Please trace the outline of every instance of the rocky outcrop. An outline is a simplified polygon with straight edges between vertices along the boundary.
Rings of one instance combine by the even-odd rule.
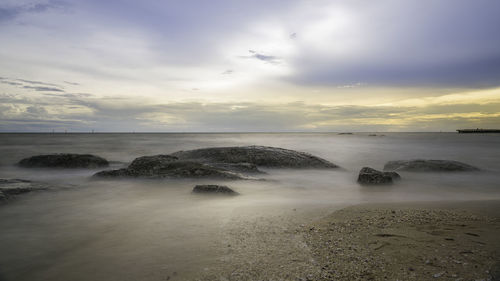
[[[136,158],[127,168],[117,170],[103,171],[95,174],[94,177],[107,178],[127,177],[148,178],[209,178],[232,179],[256,179],[246,175],[253,174],[262,173],[257,166],[281,168],[336,168],[336,165],[318,157],[302,152],[272,147],[256,146],[246,146],[244,147],[224,147],[208,148],[185,151],[181,151],[168,155],[163,155],[147,156]]]
[[[461,162],[449,160],[429,160],[417,159],[415,160],[408,160],[390,161],[385,164],[384,169],[386,171],[401,171],[424,172],[449,172],[472,171],[478,171],[478,168]]]
[[[48,186],[44,184],[30,181],[29,180],[15,179],[0,179],[0,201],[9,199],[10,197],[21,194],[34,191],[47,190]]]
[[[101,171],[95,174],[94,177],[99,178],[115,178],[122,177],[145,178],[208,178],[231,179],[246,179],[245,176],[237,173],[212,166],[202,163],[191,161],[178,160],[174,157],[167,155],[158,155],[154,156],[150,156],[140,157],[134,160],[127,168],[116,170]]]
[[[96,156],[88,154],[50,154],[48,155],[38,155],[23,159],[18,163],[19,166],[29,168],[97,168],[110,166],[107,160],[103,158]]]
[[[393,183],[394,180],[396,180],[400,179],[400,175],[395,172],[385,172],[379,171],[369,167],[363,167],[360,171],[358,177],[358,183],[365,185],[388,184]]]
[[[223,147],[207,148],[177,152],[170,155],[186,160],[190,160],[205,163],[243,164],[241,163],[251,164],[264,167],[281,168],[336,168],[336,165],[323,159],[307,153],[291,150],[273,147],[259,146],[245,146],[241,147]]]
[[[214,194],[236,195],[240,194],[236,192],[229,188],[229,187],[221,185],[196,185],[193,189],[193,193]]]

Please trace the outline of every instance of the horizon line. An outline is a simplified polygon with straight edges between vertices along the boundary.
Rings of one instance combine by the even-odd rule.
[[[4,132],[0,131],[0,134],[292,134],[296,133],[313,134],[344,133],[344,134],[367,133],[454,133],[458,130],[454,130],[452,131],[212,131],[197,131],[189,132],[173,131],[169,132],[151,131],[102,131],[98,132],[86,131],[75,131],[71,132],[59,131],[48,132],[30,131],[8,131]]]

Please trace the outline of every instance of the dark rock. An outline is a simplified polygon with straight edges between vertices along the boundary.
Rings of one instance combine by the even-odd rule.
[[[133,174],[126,168],[122,168],[124,169],[110,170],[106,170],[98,172],[97,173],[92,176],[94,177],[109,178],[128,177],[133,177]]]
[[[360,170],[358,178],[358,183],[363,184],[387,184],[391,183],[395,180],[400,179],[400,175],[395,172],[383,172],[373,169],[369,167],[364,167]]]
[[[221,185],[196,185],[193,189],[192,193],[202,193],[215,194],[215,193],[219,194],[234,195],[238,195],[238,193],[229,188],[229,187]]]
[[[353,133],[347,132],[341,132],[343,133],[338,133],[338,135],[353,135]]]
[[[128,169],[133,170],[139,172],[144,172],[148,173],[158,168],[166,165],[167,164],[178,160],[178,158],[173,156],[167,155],[157,155],[153,156],[147,156],[139,157],[133,160],[131,164],[128,167]]]
[[[13,196],[25,193],[34,191],[45,190],[49,188],[48,186],[42,183],[32,182],[27,180],[17,179],[0,179],[0,200],[4,200],[8,199]]]
[[[49,155],[42,155],[34,156],[27,158],[21,160],[18,164],[19,166],[29,168],[94,168],[105,167],[110,165],[107,160],[103,158],[96,156],[88,154],[51,154]]]
[[[216,167],[235,172],[244,173],[254,174],[259,173],[265,173],[258,169],[257,165],[250,163],[209,163],[210,166]]]
[[[390,161],[385,164],[384,170],[389,171],[404,171],[427,172],[447,172],[470,171],[478,171],[478,168],[461,162],[449,160],[427,160],[417,159],[415,160],[408,160]]]
[[[159,155],[153,156],[139,157],[130,164],[128,168],[116,170],[101,171],[95,174],[94,177],[109,178],[124,177],[147,178],[209,178],[232,179],[246,179],[248,178],[240,174],[229,171],[201,163],[192,161],[182,161],[176,160],[172,157],[167,155]]]
[[[217,163],[236,164],[247,163],[265,167],[288,168],[336,168],[336,165],[318,157],[302,152],[280,148],[260,146],[246,146],[242,147],[222,147],[208,148],[185,151],[179,151],[170,155],[186,160],[191,160],[206,163]]]

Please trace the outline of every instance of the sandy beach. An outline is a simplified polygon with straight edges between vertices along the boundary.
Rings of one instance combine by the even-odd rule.
[[[319,209],[302,213],[298,209],[288,214],[277,214],[272,217],[258,218],[253,221],[239,221],[225,236],[226,251],[223,260],[214,268],[210,269],[198,280],[495,280],[499,279],[500,235],[500,201],[468,201],[464,202],[416,202],[408,203],[364,204],[348,207],[329,213],[327,209]],[[310,221],[314,215],[322,218]]]

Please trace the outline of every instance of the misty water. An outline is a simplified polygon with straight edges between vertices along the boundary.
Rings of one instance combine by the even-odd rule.
[[[310,221],[344,206],[369,202],[390,202],[500,199],[500,134],[415,133],[385,133],[374,136],[362,132],[351,135],[325,134],[291,134],[0,134],[0,178],[17,178],[50,183],[59,188],[22,195],[0,206],[0,280],[165,280],[169,279],[184,280],[202,276],[204,271],[211,270],[224,260],[224,247],[228,236],[227,229],[241,221],[264,220],[272,216],[301,217],[298,221]],[[205,147],[263,145],[304,151],[338,164],[340,169],[316,170],[265,169],[264,181],[164,180],[113,180],[99,181],[89,179],[98,170],[28,169],[16,167],[15,163],[27,156],[52,153],[88,153],[98,155],[112,161],[112,168],[122,167],[137,157]],[[482,172],[452,173],[419,173],[401,172],[402,180],[391,186],[364,187],[356,183],[357,174],[363,165],[381,169],[387,161],[417,158],[457,160],[479,167]],[[242,195],[232,197],[204,196],[190,194],[195,184],[221,183],[229,186]]]

